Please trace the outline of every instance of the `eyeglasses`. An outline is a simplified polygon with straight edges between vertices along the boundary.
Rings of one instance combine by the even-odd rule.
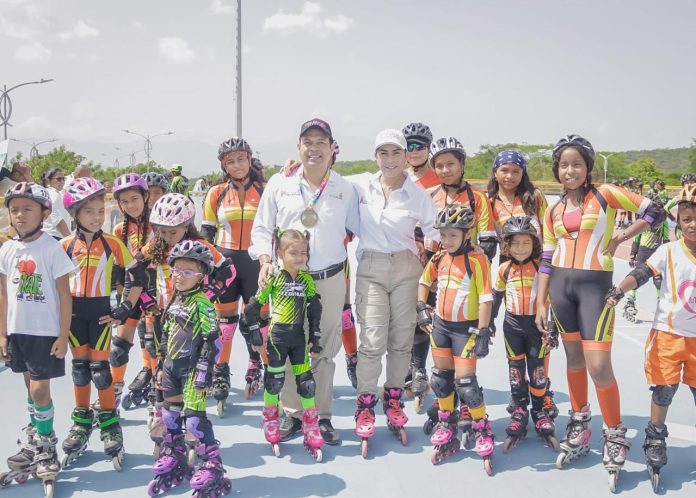
[[[418,143],[411,143],[407,145],[407,151],[409,152],[420,151],[425,149],[426,147],[425,145]]]
[[[203,276],[203,273],[201,273],[186,269],[172,268],[172,272],[174,276],[180,276],[184,278],[190,278],[194,277]]]

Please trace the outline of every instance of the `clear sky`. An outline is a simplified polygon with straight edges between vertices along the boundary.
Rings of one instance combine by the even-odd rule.
[[[411,120],[428,122],[436,136],[456,135],[472,153],[482,144],[510,142],[550,143],[568,132],[582,133],[603,151],[687,146],[696,135],[695,63],[696,43],[696,1],[603,0],[567,1],[439,0],[243,1],[244,133],[264,162],[279,162],[294,154],[300,122],[316,116],[328,119],[341,146],[341,159],[370,158],[374,135],[382,128],[401,127]],[[174,136],[155,139],[152,158],[164,163],[181,162],[198,173],[216,168],[216,144],[235,133],[234,56],[235,43],[234,4],[231,0],[162,0],[103,2],[84,0],[0,0],[0,86],[47,77],[55,82],[13,91],[12,137],[33,141],[58,137],[70,147],[98,162],[112,163],[114,157],[143,147],[121,131],[126,128],[150,134],[174,130]]]

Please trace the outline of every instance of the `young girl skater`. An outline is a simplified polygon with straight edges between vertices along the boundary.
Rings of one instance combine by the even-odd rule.
[[[503,446],[503,451],[507,452],[526,436],[529,416],[528,405],[531,397],[531,414],[535,429],[554,449],[558,450],[553,420],[558,411],[547,395],[549,382],[545,362],[548,351],[543,335],[535,325],[538,272],[541,249],[537,225],[531,216],[510,216],[502,228],[502,256],[507,260],[500,265],[493,293],[494,303],[491,323],[496,319],[503,297],[505,301],[505,319],[503,328],[508,365],[512,400],[508,410],[511,415],[506,431],[508,435]]]
[[[459,450],[460,443],[456,436],[458,416],[454,415],[455,391],[463,405],[467,406],[472,419],[471,426],[463,435],[465,446],[469,437],[474,439],[476,453],[483,457],[485,470],[488,475],[492,474],[493,435],[490,422],[487,417],[483,393],[476,376],[476,359],[487,356],[491,333],[488,327],[491,318],[492,296],[489,261],[485,255],[474,252],[469,237],[475,223],[475,213],[466,205],[452,205],[440,210],[433,226],[440,231],[442,250],[434,255],[424,269],[418,289],[417,322],[430,336],[434,365],[432,369],[431,386],[438,399],[439,408],[438,415],[439,421],[431,438],[435,451],[431,460],[435,465]],[[437,284],[436,306],[432,314],[426,303],[432,285],[436,280]]]
[[[305,448],[316,461],[321,461],[324,441],[319,430],[318,421],[318,411],[315,407],[315,383],[310,367],[308,351],[314,360],[321,351],[319,344],[320,334],[321,303],[312,278],[304,269],[309,258],[309,247],[308,236],[295,229],[275,232],[275,244],[277,257],[282,261],[282,268],[269,276],[269,282],[250,301],[246,308],[240,330],[246,334],[255,350],[260,351],[263,341],[259,327],[260,308],[270,300],[271,306],[271,322],[266,350],[268,361],[264,382],[263,426],[265,438],[272,446],[275,455],[279,457],[280,425],[278,410],[279,394],[284,383],[286,360],[290,360],[296,379],[297,390],[303,407],[302,427]],[[309,331],[308,342],[305,338],[305,312]]]
[[[214,307],[203,290],[203,280],[213,269],[212,255],[208,247],[199,242],[187,240],[176,244],[168,261],[174,278],[175,296],[164,312],[163,335],[159,348],[160,359],[156,379],[164,397],[162,416],[168,431],[162,443],[159,457],[153,467],[154,478],[148,486],[148,494],[153,497],[188,478],[196,496],[206,497],[226,494],[231,488],[230,480],[224,476],[225,470],[220,459],[219,442],[215,440],[212,424],[206,415],[206,391],[210,388],[215,355],[214,341],[217,335],[216,313]],[[204,462],[196,472],[189,466],[183,432],[183,421],[185,417],[187,432],[197,437],[201,443],[196,449],[197,456]]]

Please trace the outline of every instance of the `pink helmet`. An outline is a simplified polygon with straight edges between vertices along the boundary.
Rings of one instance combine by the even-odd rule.
[[[137,173],[127,173],[116,178],[114,181],[112,192],[116,198],[118,197],[118,193],[130,189],[140,189],[144,196],[148,191],[148,186],[146,180]]]
[[[4,197],[4,203],[6,208],[9,207],[10,201],[14,198],[26,198],[35,201],[43,208],[51,211],[52,207],[51,201],[47,190],[43,187],[37,184],[30,182],[21,182],[12,186],[6,193]]]
[[[105,193],[105,188],[100,182],[90,177],[82,177],[80,178],[74,178],[67,187],[63,195],[63,204],[66,210],[74,216],[79,209],[89,200]]]
[[[169,227],[179,227],[188,225],[194,222],[196,211],[194,203],[185,195],[177,193],[167,193],[157,200],[150,214],[150,223],[154,225]]]

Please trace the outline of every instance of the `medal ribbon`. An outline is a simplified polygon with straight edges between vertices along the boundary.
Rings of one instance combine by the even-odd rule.
[[[307,207],[312,209],[315,207],[328,183],[329,178],[330,176],[331,168],[328,168],[319,186],[316,191],[313,195]]]

